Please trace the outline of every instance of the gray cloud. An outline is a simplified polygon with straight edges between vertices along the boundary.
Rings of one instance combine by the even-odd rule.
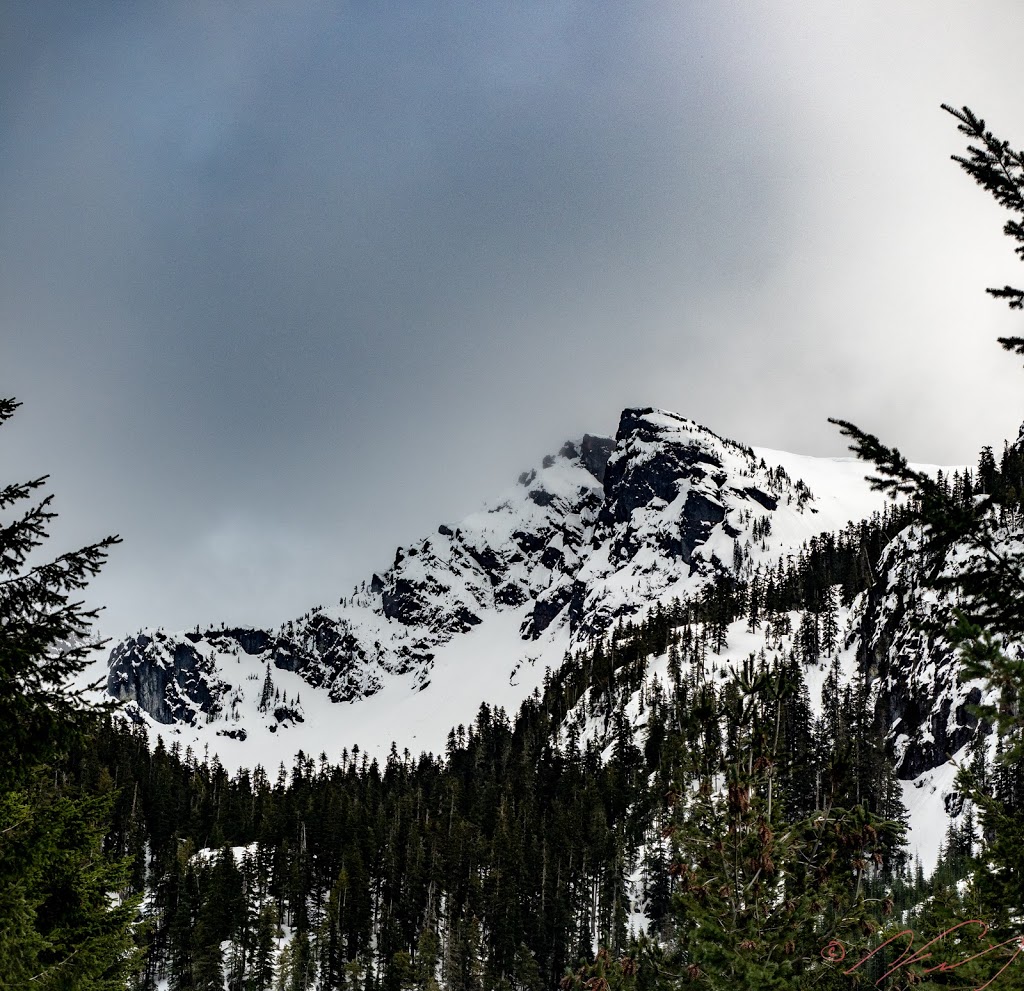
[[[620,407],[661,404],[749,442],[819,454],[843,452],[827,415],[847,416],[897,442],[916,459],[959,463],[1017,429],[1019,379],[991,340],[1016,328],[1013,317],[984,299],[983,286],[1017,278],[998,214],[946,159],[961,146],[939,101],[968,102],[1019,145],[1024,134],[1012,73],[1017,5],[755,3],[727,9],[695,4],[392,4],[385,9],[310,0],[304,4],[27,4],[8,11],[0,40],[0,387],[27,403],[0,438],[10,471],[53,472],[64,542],[119,529],[127,540],[94,590],[114,631],[141,624],[276,620],[337,595],[389,559],[395,545],[473,509],[568,435],[613,430]]]

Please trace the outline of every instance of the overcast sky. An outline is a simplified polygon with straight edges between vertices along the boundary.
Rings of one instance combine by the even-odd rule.
[[[91,590],[108,632],[212,622],[272,624],[339,595],[392,560],[395,547],[472,511],[569,436],[612,432],[625,405],[664,406],[746,443],[826,456],[846,453],[828,415],[856,420],[922,462],[972,463],[981,445],[1017,435],[1024,372],[993,343],[998,334],[1021,333],[1021,318],[983,295],[984,286],[1021,280],[997,207],[948,158],[964,146],[939,102],[970,105],[1015,146],[1024,145],[1019,59],[1024,9],[1018,2],[703,3],[407,2],[365,4],[327,0],[252,3],[15,0],[0,11],[0,391],[25,403],[0,435],[4,482],[49,471],[60,515],[52,551],[117,531],[125,540]]]

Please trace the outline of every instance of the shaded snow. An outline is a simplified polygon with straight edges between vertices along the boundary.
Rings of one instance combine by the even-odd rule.
[[[919,857],[926,877],[934,871],[950,822],[945,805],[945,798],[954,791],[958,767],[952,760],[924,773],[912,781],[901,781],[903,802],[909,813],[909,847],[911,854]]]

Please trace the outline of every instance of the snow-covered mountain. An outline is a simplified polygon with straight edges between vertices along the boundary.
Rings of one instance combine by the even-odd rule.
[[[569,652],[585,646],[622,617],[638,618],[657,603],[692,593],[718,573],[780,558],[814,536],[864,517],[881,505],[855,459],[820,459],[747,448],[675,414],[652,409],[628,409],[622,413],[615,439],[586,435],[546,457],[489,507],[397,551],[392,565],[328,607],[317,607],[274,630],[223,628],[174,633],[148,629],[115,645],[108,660],[107,690],[153,732],[218,757],[229,768],[287,761],[298,751],[333,756],[351,745],[381,756],[391,747],[440,751],[452,726],[471,722],[481,701],[514,709]]]
[[[647,408],[624,410],[614,439],[585,435],[547,456],[491,505],[396,552],[393,564],[329,606],[318,606],[275,629],[146,630],[115,645],[107,661],[107,689],[151,735],[218,759],[228,769],[289,763],[298,751],[334,759],[347,747],[383,759],[390,749],[441,752],[453,727],[471,724],[482,702],[513,712],[572,652],[589,647],[621,619],[640,620],[658,604],[693,595],[722,572],[743,575],[796,554],[812,538],[866,518],[883,505],[865,480],[865,465],[853,458],[823,459],[745,447],[673,413]],[[912,530],[889,543],[868,589],[840,611],[840,663],[847,678],[860,669],[868,678],[876,711],[881,713],[925,865],[933,863],[950,812],[957,812],[950,757],[965,748],[977,726],[969,706],[981,699],[981,685],[963,683],[949,645],[919,634],[921,614],[949,607],[920,587]],[[792,634],[740,622],[729,627],[728,646],[713,663],[723,671],[762,649],[779,654],[793,649]],[[826,664],[804,674],[817,707]],[[660,677],[665,657],[650,660],[649,677]]]

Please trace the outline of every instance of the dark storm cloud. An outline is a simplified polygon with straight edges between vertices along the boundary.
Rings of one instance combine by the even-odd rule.
[[[468,511],[570,433],[612,431],[623,404],[662,404],[750,442],[823,453],[842,451],[824,418],[847,415],[892,434],[919,459],[961,460],[1019,413],[980,409],[978,381],[991,374],[1008,396],[1010,379],[982,345],[1004,325],[978,294],[1001,259],[997,224],[942,158],[958,146],[936,103],[970,100],[1024,142],[1024,121],[993,66],[1010,38],[969,7],[809,11],[801,3],[722,9],[696,4],[394,4],[383,8],[314,1],[306,4],[32,4],[9,13],[0,71],[0,384],[27,404],[0,441],[13,467],[52,472],[69,540],[120,529],[127,539],[96,592],[111,608],[111,625],[274,620],[336,595],[386,561],[394,544]],[[955,375],[962,401],[954,416],[933,382]],[[951,301],[939,292],[965,271],[976,281]],[[964,34],[983,39],[975,52],[956,51]],[[981,325],[965,347],[962,321]]]

